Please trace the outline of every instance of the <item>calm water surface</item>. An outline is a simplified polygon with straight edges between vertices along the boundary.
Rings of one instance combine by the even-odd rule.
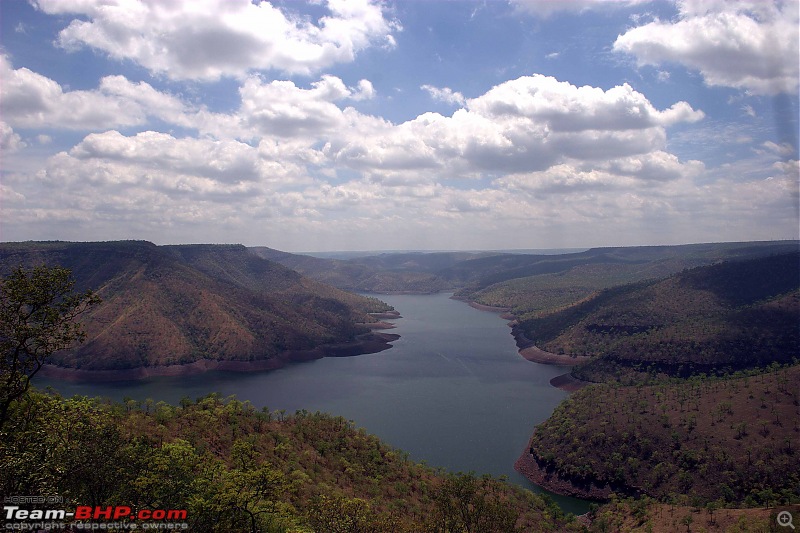
[[[393,446],[408,451],[412,458],[447,470],[505,475],[514,483],[541,491],[513,469],[513,464],[524,448],[535,425],[545,420],[567,394],[549,385],[550,378],[566,372],[567,368],[530,363],[518,355],[509,327],[497,314],[477,310],[444,294],[379,296],[402,314],[391,332],[401,335],[392,348],[381,353],[344,358],[329,358],[291,365],[271,372],[243,373],[217,372],[187,377],[158,377],[136,382],[74,383],[37,378],[37,387],[51,386],[66,396],[76,394],[108,396],[119,401],[125,397],[177,403],[182,397],[196,398],[214,391],[272,409],[324,411],[350,419]],[[585,512],[589,504],[581,500],[553,496],[565,510],[576,513]]]

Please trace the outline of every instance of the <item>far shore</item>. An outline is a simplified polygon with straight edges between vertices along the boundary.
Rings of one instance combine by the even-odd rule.
[[[345,357],[376,353],[392,348],[390,343],[400,338],[397,334],[372,332],[361,335],[353,342],[324,345],[308,350],[295,350],[284,352],[273,358],[252,361],[203,359],[186,364],[164,365],[108,370],[88,370],[45,365],[39,374],[46,377],[73,381],[134,381],[159,376],[176,376],[193,375],[215,370],[222,371],[243,372],[266,371],[278,369],[289,363],[314,360],[326,357]]]

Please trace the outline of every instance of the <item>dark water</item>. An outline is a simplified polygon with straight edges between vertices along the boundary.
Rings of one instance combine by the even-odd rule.
[[[318,411],[344,416],[395,447],[408,451],[413,459],[453,471],[506,475],[512,482],[541,491],[513,469],[513,463],[525,447],[533,427],[547,418],[567,394],[549,385],[549,379],[565,372],[565,368],[531,363],[519,356],[505,321],[493,313],[479,311],[444,294],[380,296],[403,315],[392,332],[402,335],[393,348],[380,353],[346,358],[329,358],[293,365],[271,372],[247,373],[214,372],[190,377],[165,377],[136,382],[85,384],[36,379],[37,387],[52,386],[66,396],[77,394],[106,396],[119,400],[126,397],[176,403],[183,397],[195,398],[211,392],[236,396],[261,408]],[[579,513],[589,509],[586,501],[553,496],[566,511]]]

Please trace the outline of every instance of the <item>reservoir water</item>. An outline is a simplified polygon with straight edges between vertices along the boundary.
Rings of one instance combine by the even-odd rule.
[[[34,381],[37,387],[51,386],[66,396],[74,395],[105,396],[119,401],[126,397],[175,403],[187,396],[193,399],[214,392],[248,401],[257,406],[291,413],[301,409],[327,412],[345,417],[391,445],[409,452],[413,459],[448,470],[507,476],[510,482],[543,492],[513,469],[514,460],[521,454],[535,425],[545,420],[567,395],[549,384],[551,377],[567,372],[567,368],[527,362],[518,353],[507,323],[496,314],[475,309],[442,293],[434,295],[380,295],[404,317],[393,321],[400,336],[391,349],[379,353],[345,358],[327,358],[288,366],[275,371],[247,373],[215,372],[185,377],[159,377],[136,382],[78,383],[39,378]],[[565,511],[581,513],[589,509],[586,501],[552,495]]]

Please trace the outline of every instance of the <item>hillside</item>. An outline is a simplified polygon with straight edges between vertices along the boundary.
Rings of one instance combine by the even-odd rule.
[[[800,422],[800,366],[779,368],[776,364],[768,373],[724,379],[695,379],[642,387],[591,386],[576,393],[558,407],[549,419],[537,427],[526,450],[517,463],[517,468],[537,483],[560,492],[608,498],[612,493],[651,497],[696,506],[718,501],[724,506],[772,506],[799,502],[800,466],[797,460]]]
[[[456,296],[484,305],[507,308],[519,319],[533,318],[582,301],[605,289],[646,280],[661,279],[688,269],[725,261],[746,259],[793,252],[798,249],[798,242],[761,242],[757,243],[729,243],[592,249],[582,253],[559,256],[529,257],[523,268],[474,279],[472,285],[459,291]]]
[[[581,300],[602,289],[646,279],[662,278],[686,269],[727,260],[750,258],[795,251],[799,245],[796,241],[694,244],[690,245],[601,248],[558,254],[482,252],[394,252],[335,259],[288,253],[265,247],[249,248],[256,255],[282,264],[308,277],[345,290],[378,293],[430,293],[448,290],[454,290],[456,298],[491,306],[509,308],[518,317],[540,312],[548,312]]]
[[[540,348],[550,352],[593,356],[592,360],[574,369],[573,376],[592,381],[634,381],[660,376],[682,376],[729,373],[741,369],[763,367],[773,362],[790,363],[800,352],[800,254],[793,253],[695,268],[659,281],[648,281],[607,289],[559,311],[519,321],[517,328]]]
[[[195,402],[187,398],[178,406],[150,402],[115,404],[79,397],[67,400],[35,393],[16,406],[0,442],[0,490],[4,494],[58,494],[72,505],[126,505],[135,513],[142,509],[184,509],[188,515],[177,523],[186,523],[191,531],[219,532],[246,531],[309,533],[363,532],[398,533],[477,531],[484,533],[506,533],[538,531],[581,531],[581,527],[554,504],[526,490],[490,478],[471,475],[449,475],[412,462],[405,453],[389,447],[341,417],[301,411],[293,415],[254,409],[249,403],[210,395]],[[129,526],[142,522],[121,520]]]
[[[157,246],[150,243],[129,241],[101,243],[8,243],[0,245],[0,275],[19,265],[58,265],[71,269],[79,289],[93,288],[104,301],[81,318],[87,329],[87,341],[76,349],[55,354],[51,361],[61,367],[84,370],[119,370],[205,362],[226,362],[232,370],[234,362],[258,362],[261,368],[276,368],[287,360],[319,357],[325,354],[326,346],[338,345],[338,354],[364,353],[390,347],[377,334],[365,340],[368,329],[362,323],[376,320],[367,313],[385,311],[390,308],[378,300],[354,295],[309,279],[282,265],[254,256],[243,246],[215,245]],[[209,367],[195,364],[195,370]]]
[[[263,258],[278,262],[316,280],[345,290],[386,294],[401,293],[429,294],[453,288],[451,283],[434,273],[442,265],[451,265],[465,257],[471,257],[475,254],[457,253],[382,254],[377,256],[360,257],[348,260],[326,259],[306,255],[292,254],[264,247],[252,247],[252,252]]]

